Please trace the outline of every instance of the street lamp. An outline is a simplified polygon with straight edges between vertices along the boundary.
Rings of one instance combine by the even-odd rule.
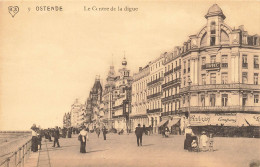
[[[189,97],[188,96],[189,101],[188,112],[188,122],[190,125],[190,104],[191,96],[190,98],[191,95],[190,90],[192,81],[191,80],[189,76],[188,79],[188,85],[189,85],[188,89],[188,93]]]

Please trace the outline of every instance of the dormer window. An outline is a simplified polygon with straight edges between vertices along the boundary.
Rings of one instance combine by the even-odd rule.
[[[210,28],[211,34],[216,34],[216,27],[215,29],[216,24],[214,20],[213,22],[211,22]]]

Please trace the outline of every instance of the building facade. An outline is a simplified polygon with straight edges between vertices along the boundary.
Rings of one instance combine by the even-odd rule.
[[[148,87],[147,89],[148,77],[150,72],[149,65],[148,65],[144,67],[145,68],[140,67],[138,72],[133,75],[132,92],[132,99],[131,104],[132,108],[130,114],[130,130],[133,132],[138,125],[139,124],[143,126],[144,124],[147,128],[149,125],[148,117],[147,115],[148,103],[147,99]]]
[[[85,105],[80,103],[78,99],[76,99],[74,103],[71,106],[71,126],[77,128],[82,127],[80,126],[84,125],[86,116],[86,107]]]
[[[166,55],[166,53],[165,53],[161,55],[156,59],[149,63],[149,67],[150,73],[148,77],[148,81],[147,85],[148,91],[147,95],[148,107],[147,114],[148,116],[149,126],[151,126],[153,130],[153,133],[158,133],[159,122],[161,122],[161,117],[162,107],[161,100],[162,92],[161,85],[163,84],[164,76],[164,69],[163,62]]]
[[[259,72],[259,58],[260,54],[259,35],[249,35],[242,25],[237,29],[233,29],[224,22],[226,17],[221,9],[218,5],[214,4],[208,11],[206,15],[205,26],[195,35],[191,35],[189,39],[180,49],[177,55],[182,57],[181,71],[182,79],[180,93],[182,101],[181,108],[182,112],[187,114],[189,122],[194,128],[197,126],[253,126],[259,123],[259,117],[260,109],[259,98],[260,88],[258,80]]]
[[[126,132],[130,129],[129,126],[129,114],[131,107],[131,90],[132,78],[130,75],[130,71],[127,67],[127,62],[125,58],[125,56],[122,62],[122,66],[118,71],[119,76],[116,76],[115,81],[115,87],[113,90],[113,97],[114,105],[112,109],[113,127],[118,131],[124,130],[124,132]]]
[[[68,128],[71,126],[71,113],[69,112],[67,113],[65,113],[63,117],[63,127]]]

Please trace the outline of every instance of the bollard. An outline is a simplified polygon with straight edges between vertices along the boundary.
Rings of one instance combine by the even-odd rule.
[[[17,152],[15,152],[15,156],[14,159],[15,157],[14,162],[14,166],[18,165],[17,164]]]

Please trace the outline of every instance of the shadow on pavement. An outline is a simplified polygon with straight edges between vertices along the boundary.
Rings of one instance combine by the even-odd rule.
[[[144,146],[151,146],[155,144],[147,144],[145,145],[141,145]]]
[[[102,150],[97,150],[89,151],[86,153],[89,153],[100,152],[105,151],[109,149],[106,149]]]

